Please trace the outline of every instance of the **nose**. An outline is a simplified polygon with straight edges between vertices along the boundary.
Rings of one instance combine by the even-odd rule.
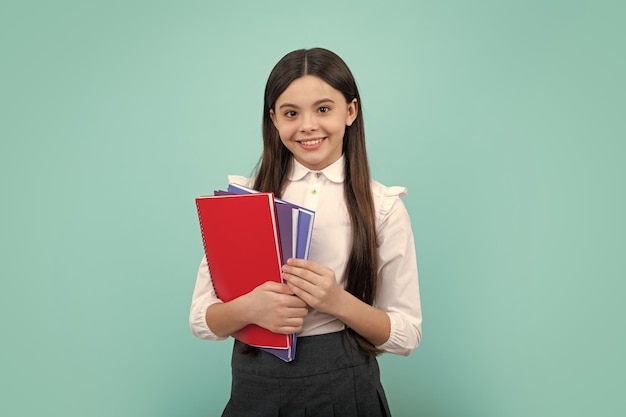
[[[300,131],[303,132],[313,131],[317,130],[317,120],[315,116],[315,115],[310,112],[303,112],[302,115],[301,120]]]

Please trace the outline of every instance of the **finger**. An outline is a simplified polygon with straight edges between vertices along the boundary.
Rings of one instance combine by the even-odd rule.
[[[298,309],[305,308],[306,304],[303,300],[298,297],[294,295],[290,295],[288,300],[286,300],[286,307],[290,308],[291,309]]]
[[[279,331],[278,332],[287,334],[290,333],[295,333],[301,330],[304,323],[304,317],[292,317],[283,320],[277,327]]]
[[[276,292],[276,293],[292,295],[293,294],[289,288],[285,283],[280,283],[273,281],[268,281],[262,284],[261,285],[261,286],[264,290],[269,291]]]
[[[296,319],[302,319],[308,315],[308,308],[306,308],[306,304],[305,303],[305,307],[293,308],[290,309],[288,315],[289,313],[289,318]]]
[[[291,289],[297,297],[298,298],[305,302],[306,305],[311,306],[316,303],[316,299],[313,295],[299,287],[291,284],[289,284]]]
[[[296,266],[285,265],[282,269],[283,271],[283,276],[286,274],[297,277],[312,283],[316,284],[319,280],[320,275],[312,271],[305,268],[296,267]]]
[[[284,273],[283,277],[289,287],[289,289],[298,295],[295,291],[294,287],[307,292],[308,293],[312,293],[315,289],[316,285],[314,280],[304,278],[300,276],[288,273]]]
[[[298,326],[286,326],[277,328],[273,330],[276,333],[288,335],[296,333],[298,333],[302,330],[302,326]]]
[[[321,275],[325,273],[328,269],[327,267],[321,264],[309,260],[297,258],[288,258],[287,265],[300,268],[311,271],[317,274]]]

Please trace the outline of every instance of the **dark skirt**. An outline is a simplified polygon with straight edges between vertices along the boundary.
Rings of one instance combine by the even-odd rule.
[[[235,341],[232,359],[232,382],[231,397],[222,415],[224,417],[302,417],[306,416],[333,417],[387,417],[391,416],[383,388],[381,384],[378,364],[376,358],[362,353],[353,346],[344,331],[316,336],[302,337],[297,340],[296,360],[288,363],[258,349],[250,349],[239,341]]]

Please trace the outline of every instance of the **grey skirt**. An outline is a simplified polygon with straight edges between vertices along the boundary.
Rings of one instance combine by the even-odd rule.
[[[383,388],[381,384],[378,364],[376,358],[362,353],[356,349],[347,337],[346,332],[340,332],[299,338],[297,342],[296,360],[287,363],[259,349],[251,349],[239,341],[235,341],[232,358],[232,380],[231,397],[221,417],[319,417],[387,417],[391,416]]]

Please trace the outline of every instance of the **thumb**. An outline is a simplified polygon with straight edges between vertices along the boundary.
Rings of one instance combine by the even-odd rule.
[[[290,288],[286,284],[273,281],[268,281],[261,285],[261,287],[265,290],[270,291],[278,293],[292,295],[293,293]]]

